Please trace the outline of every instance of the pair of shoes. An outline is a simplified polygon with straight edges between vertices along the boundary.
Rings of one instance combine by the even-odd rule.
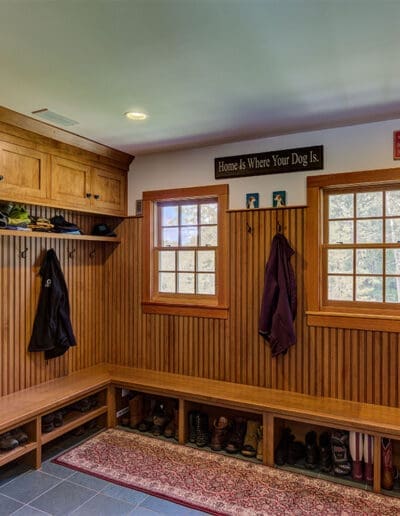
[[[173,438],[178,441],[179,427],[179,411],[177,407],[173,407],[173,416],[165,428],[164,432],[164,436],[168,438]]]
[[[9,451],[19,446],[19,441],[13,436],[12,436],[11,432],[7,432],[5,433],[0,435],[0,450],[3,451]]]
[[[63,412],[61,411],[57,411],[46,415],[42,417],[42,432],[44,433],[48,433],[54,430],[56,428],[54,427],[59,427],[63,425],[64,420],[63,419]]]
[[[319,441],[319,446],[320,466],[320,470],[327,473],[331,471],[332,467],[332,459],[331,444],[331,440],[329,432],[325,431],[320,434]]]
[[[373,483],[373,436],[372,436],[358,432],[351,431],[349,434],[349,448],[352,461],[352,478],[357,481],[365,480],[367,484],[372,485]]]
[[[286,427],[282,431],[281,437],[277,447],[275,450],[275,463],[280,466],[284,465],[286,463],[294,465],[306,456],[306,446],[301,442],[295,440],[295,437],[292,433],[290,428]]]
[[[247,425],[245,437],[243,442],[243,446],[241,450],[241,454],[246,457],[254,457],[257,455],[258,441],[258,436],[260,432],[260,425],[259,421],[253,420],[248,420]],[[262,450],[261,453],[262,456]]]
[[[236,453],[240,452],[243,447],[244,438],[246,433],[247,423],[246,419],[242,417],[237,417],[232,421],[230,434],[229,434],[225,450],[229,453]]]
[[[164,402],[157,402],[153,412],[152,426],[150,429],[151,433],[155,436],[159,436],[163,434],[165,428],[169,421],[169,419],[164,406]]]
[[[393,453],[393,448],[391,439],[387,438],[382,438],[381,443],[381,463],[382,467],[381,478],[381,482],[382,488],[388,490],[392,490],[394,486],[394,474],[392,457]]]
[[[190,412],[189,413],[189,442],[194,443],[199,447],[203,447],[208,444],[210,439],[208,415],[204,413],[195,410]]]
[[[82,413],[87,412],[97,407],[99,403],[98,398],[99,397],[95,394],[84,398],[74,403],[69,406],[69,409],[77,411],[82,412]]]

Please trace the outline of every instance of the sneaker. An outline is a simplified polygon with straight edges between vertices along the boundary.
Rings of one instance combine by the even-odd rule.
[[[28,435],[23,431],[21,427],[18,427],[10,432],[11,436],[18,441],[19,445],[21,445],[27,443],[29,439],[28,440]]]
[[[11,432],[7,432],[4,434],[0,435],[0,450],[5,451],[9,451],[19,446],[19,442],[12,436]]]

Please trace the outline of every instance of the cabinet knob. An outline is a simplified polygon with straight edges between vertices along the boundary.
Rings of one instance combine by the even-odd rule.
[[[0,181],[4,180],[4,176],[2,175],[0,175]]]
[[[89,198],[90,198],[92,194],[90,193],[86,193],[86,197]]]
[[[94,198],[97,199],[95,200],[100,199],[100,195],[96,194],[95,193]]]

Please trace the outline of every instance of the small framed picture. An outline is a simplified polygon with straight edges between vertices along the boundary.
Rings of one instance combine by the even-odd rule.
[[[273,207],[282,207],[286,206],[286,191],[274,191],[272,195],[272,203]]]
[[[259,208],[259,193],[246,193],[246,208],[248,209],[252,209]]]

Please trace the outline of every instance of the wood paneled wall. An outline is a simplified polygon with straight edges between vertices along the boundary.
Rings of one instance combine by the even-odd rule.
[[[111,285],[107,292],[107,304],[111,310],[107,328],[108,341],[107,360],[114,363],[300,392],[395,406],[399,404],[399,391],[398,372],[400,368],[399,335],[390,333],[322,328],[307,328],[304,317],[306,286],[304,282],[305,208],[292,208],[237,211],[229,212],[230,312],[228,320],[143,314],[141,308],[141,218],[127,218],[119,228],[124,243],[107,259],[106,268]],[[269,255],[271,241],[276,231],[278,222],[296,252],[291,261],[296,273],[298,293],[298,315],[296,321],[297,344],[283,356],[272,359],[269,346],[257,333],[258,318],[263,286],[265,264]]]
[[[101,362],[105,361],[105,350],[106,306],[104,302],[107,282],[105,275],[105,263],[108,255],[111,251],[109,244],[80,241],[34,238],[24,237],[22,232],[21,237],[0,236],[0,395],[5,395]],[[55,250],[59,259],[68,285],[74,331],[77,339],[77,346],[69,350],[63,357],[45,361],[43,353],[27,353],[40,290],[40,278],[38,274],[45,251],[51,248]],[[90,232],[92,225],[99,221],[93,216],[80,216],[71,212],[62,212],[67,220],[75,222],[86,232]],[[50,217],[55,214],[55,210],[30,206],[29,210],[32,214]],[[20,257],[20,252],[26,249],[26,258]]]

